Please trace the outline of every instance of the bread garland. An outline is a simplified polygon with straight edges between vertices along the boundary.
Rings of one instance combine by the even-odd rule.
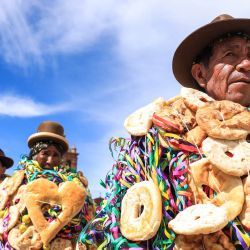
[[[25,176],[22,185],[24,185],[42,177],[53,182],[58,185],[66,181],[73,181],[78,185],[83,186],[76,171],[68,166],[63,166],[59,165],[50,170],[44,169],[40,167],[37,161],[30,160],[24,155],[21,159],[18,166],[17,170],[14,172],[16,173],[21,170],[25,172]],[[94,206],[93,201],[89,192],[88,193],[84,205],[80,212],[65,226],[59,232],[56,237],[59,237],[71,240],[77,238],[81,231],[84,226],[92,219],[93,215],[89,215],[89,208]],[[60,214],[61,210],[61,205],[54,205],[45,212],[44,216],[49,222],[55,218]],[[27,221],[28,215],[27,208],[21,214],[20,218],[22,230],[26,230],[30,225],[30,220]],[[8,240],[8,230],[3,235],[3,240],[1,243],[5,249],[11,249]],[[5,222],[7,225],[9,219],[8,212],[11,201],[7,205],[1,212],[6,221]]]
[[[119,249],[119,247],[134,247],[141,248],[146,246],[147,242],[134,243],[123,237],[118,228],[119,223],[121,202],[127,190],[133,185],[144,180],[152,179],[159,188],[162,196],[163,216],[160,227],[156,235],[150,242],[155,248],[166,249],[172,246],[174,242],[175,236],[174,232],[167,227],[168,222],[176,216],[176,214],[192,204],[191,199],[192,194],[188,190],[187,180],[188,164],[188,155],[191,161],[196,160],[199,156],[189,151],[177,151],[170,147],[165,149],[160,145],[158,128],[152,128],[145,137],[128,139],[118,138],[111,138],[110,147],[113,156],[116,150],[118,151],[118,157],[111,171],[107,174],[105,182],[102,183],[109,191],[108,195],[104,201],[100,211],[95,220],[79,235],[79,243],[90,246],[96,244],[93,232],[103,231],[104,241],[100,243],[100,247],[105,247],[115,249]],[[183,148],[194,150],[195,147],[189,143],[182,140],[178,135],[172,134],[166,134],[167,139]]]
[[[172,219],[181,211],[190,206],[195,202],[191,200],[192,193],[188,190],[188,180],[187,175],[189,163],[200,159],[204,157],[197,146],[185,140],[183,136],[165,131],[153,126],[145,136],[135,137],[132,136],[131,139],[117,138],[112,138],[110,145],[111,153],[115,160],[115,163],[103,182],[102,186],[107,189],[106,197],[103,202],[99,213],[96,217],[81,233],[78,241],[80,245],[84,245],[88,247],[99,245],[100,249],[105,248],[117,249],[124,248],[146,248],[149,246],[155,249],[171,249],[174,245],[174,241],[176,236],[174,232],[168,228],[167,224]],[[162,222],[156,236],[148,241],[136,242],[131,241],[122,236],[119,228],[120,206],[127,189],[136,183],[149,179],[152,178],[154,182],[159,188],[161,192],[163,209],[163,215]],[[223,228],[223,232],[230,236],[230,240],[237,249],[248,249],[250,246],[250,232],[244,229],[237,216]],[[208,187],[203,187],[209,196],[215,196],[216,194],[213,190]],[[97,234],[101,234],[102,241],[95,240]],[[164,147],[160,143],[160,137],[164,139]]]

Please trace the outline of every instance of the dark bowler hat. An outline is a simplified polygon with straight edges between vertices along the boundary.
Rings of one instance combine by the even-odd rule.
[[[4,167],[9,168],[14,164],[14,161],[10,158],[5,156],[5,155],[4,151],[0,149],[0,160],[2,163]]]
[[[36,142],[46,140],[51,140],[59,144],[63,147],[66,153],[69,147],[68,141],[66,139],[64,133],[64,129],[62,125],[56,122],[50,121],[44,121],[38,126],[37,133],[32,134],[28,139],[28,145],[30,149]]]
[[[204,48],[205,48],[212,42],[218,38],[228,33],[240,32],[245,33],[250,35],[250,19],[242,18],[233,18],[231,15],[224,14],[217,17],[208,24],[196,30],[184,39],[176,50],[174,55],[172,64],[173,70],[175,77],[184,87],[200,88],[191,74],[191,68],[194,61]]]

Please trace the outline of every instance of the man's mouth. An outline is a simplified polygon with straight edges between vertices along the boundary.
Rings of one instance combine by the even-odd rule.
[[[242,77],[237,79],[233,82],[241,82],[250,83],[250,78],[246,77]]]
[[[233,83],[237,83],[241,82],[245,83],[250,84],[250,78],[238,78],[240,79],[236,79],[231,82]]]

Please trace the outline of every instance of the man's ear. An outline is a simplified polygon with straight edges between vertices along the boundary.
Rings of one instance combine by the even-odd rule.
[[[191,73],[193,77],[197,82],[200,86],[200,87],[205,88],[207,83],[204,73],[205,73],[204,68],[204,66],[202,64],[198,63],[194,64],[193,64],[191,69]]]

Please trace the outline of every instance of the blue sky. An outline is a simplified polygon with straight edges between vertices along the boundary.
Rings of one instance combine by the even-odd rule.
[[[216,16],[223,13],[227,13],[237,17],[244,17],[249,18],[249,1],[215,0],[205,1],[191,0],[187,1],[165,0],[48,0],[41,1],[30,0],[0,0],[0,126],[1,130],[0,143],[1,148],[18,163],[21,154],[28,153],[27,139],[30,134],[34,133],[39,123],[45,120],[53,120],[62,123],[71,146],[76,145],[79,155],[78,168],[83,171],[90,183],[90,189],[94,197],[105,192],[99,184],[100,178],[104,179],[107,172],[112,166],[113,161],[109,153],[108,142],[111,136],[128,136],[123,126],[124,119],[135,110],[161,96],[167,99],[179,93],[180,86],[173,77],[171,69],[172,56],[177,46],[183,38],[195,29],[211,20]]]

